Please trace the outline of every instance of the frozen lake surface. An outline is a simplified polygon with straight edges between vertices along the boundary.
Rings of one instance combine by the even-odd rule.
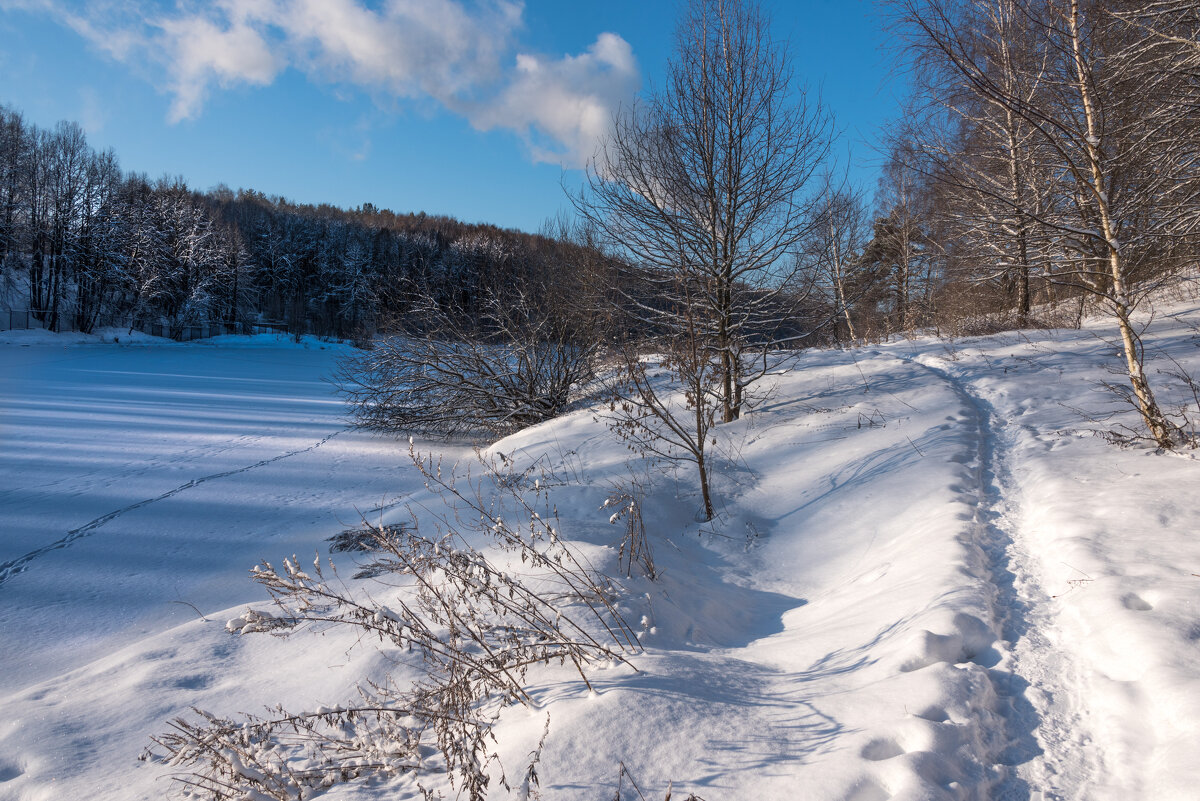
[[[344,346],[246,340],[223,345],[0,345],[0,642],[0,695],[88,663],[127,643],[197,617],[194,608],[208,613],[262,597],[260,589],[246,578],[248,569],[263,557],[315,550],[323,540],[411,488],[405,444],[347,430],[343,405],[326,380]]]

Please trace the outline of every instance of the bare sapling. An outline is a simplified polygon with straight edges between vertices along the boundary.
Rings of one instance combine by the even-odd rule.
[[[707,345],[698,316],[702,310],[688,302],[690,290],[684,281],[684,301],[678,309],[683,325],[648,343],[655,351],[645,356],[635,345],[627,343],[622,351],[622,379],[618,384],[617,395],[609,404],[609,426],[636,453],[676,464],[695,464],[702,502],[702,520],[709,521],[716,515],[710,487],[710,447],[715,441],[713,433],[720,404],[719,387],[722,375],[719,361]]]

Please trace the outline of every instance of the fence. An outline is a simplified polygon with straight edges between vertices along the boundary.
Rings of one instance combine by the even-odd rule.
[[[1,330],[11,330],[37,328],[44,328],[44,323],[33,316],[32,310],[13,310],[11,309],[6,312],[0,312],[0,323],[7,322],[7,326]]]

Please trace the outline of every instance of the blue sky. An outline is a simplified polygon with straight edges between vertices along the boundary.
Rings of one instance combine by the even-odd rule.
[[[218,0],[208,3],[137,0],[0,0],[0,99],[42,127],[67,118],[83,124],[94,147],[113,147],[126,170],[183,176],[194,187],[249,187],[299,201],[436,213],[530,231],[567,206],[561,185],[578,185],[580,164],[612,108],[659,79],[672,50],[676,3],[654,0],[383,0]],[[871,190],[877,157],[870,146],[879,127],[897,114],[899,83],[887,78],[888,55],[871,0],[767,1],[777,36],[790,40],[796,76],[821,94],[843,133],[838,152],[853,151],[853,177]]]

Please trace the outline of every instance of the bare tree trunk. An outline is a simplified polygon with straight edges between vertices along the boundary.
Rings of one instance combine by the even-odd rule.
[[[1016,224],[1015,239],[1017,243],[1018,261],[1016,268],[1016,283],[1017,295],[1016,302],[1018,325],[1023,328],[1027,325],[1031,307],[1029,286],[1030,280],[1030,268],[1028,250],[1028,222],[1026,216],[1018,210]],[[1018,155],[1019,146],[1016,135],[1016,118],[1011,110],[1006,110],[1006,131],[1009,149],[1008,156],[1010,191],[1019,206],[1024,193],[1024,188]]]
[[[1180,441],[1178,429],[1165,418],[1156,401],[1145,373],[1143,354],[1130,319],[1131,305],[1120,249],[1119,235],[1112,221],[1106,175],[1102,167],[1099,130],[1096,121],[1095,107],[1082,51],[1079,21],[1079,0],[1071,0],[1069,20],[1072,52],[1076,70],[1077,88],[1086,125],[1085,151],[1102,232],[1106,244],[1112,284],[1112,301],[1123,347],[1128,376],[1142,417],[1153,439],[1162,448],[1174,448]]]
[[[704,520],[709,521],[716,517],[710,491],[706,455],[705,450],[701,449],[696,456],[698,475],[702,498]],[[704,425],[700,418],[703,413],[702,407],[698,405],[696,409],[697,425],[698,430]]]
[[[853,322],[847,300],[845,288],[845,280],[843,268],[843,259],[842,244],[831,215],[829,223],[829,240],[832,244],[832,262],[833,270],[832,281],[835,294],[835,302],[842,315],[847,327],[848,339],[853,342],[856,338]]]

